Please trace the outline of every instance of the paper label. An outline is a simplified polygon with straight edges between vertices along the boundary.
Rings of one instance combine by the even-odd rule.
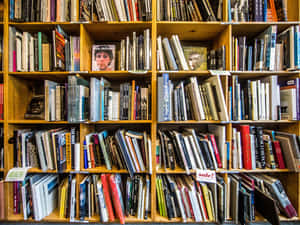
[[[200,182],[212,183],[216,183],[216,172],[211,170],[201,170],[197,169],[196,172],[196,180]]]
[[[232,75],[230,73],[230,71],[226,71],[216,70],[209,70],[210,74],[213,75],[228,76]]]
[[[27,174],[29,167],[26,167],[22,168],[13,168],[9,170],[5,180],[7,182],[20,182],[24,181],[25,178]]]

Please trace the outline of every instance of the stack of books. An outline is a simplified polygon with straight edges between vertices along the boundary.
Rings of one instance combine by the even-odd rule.
[[[42,171],[53,170],[58,172],[69,171],[72,169],[79,170],[80,168],[80,154],[79,131],[75,128],[68,129],[58,128],[59,129],[43,130],[32,130],[30,129],[14,130],[13,142],[14,148],[14,167],[31,167],[41,169]]]
[[[157,20],[160,21],[166,20],[164,21],[223,21],[223,0],[190,0],[186,1],[182,0],[177,1],[175,0],[157,0]]]
[[[194,129],[190,128],[185,129],[182,133],[174,130],[169,130],[165,131],[161,130],[158,131],[158,139],[156,155],[157,167],[159,169],[161,168],[174,170],[179,167],[185,170],[188,175],[191,169],[199,169],[203,170],[210,169],[215,170],[219,168],[227,168],[227,149],[229,148],[229,144],[226,140],[226,133],[225,126],[221,125],[211,125],[207,128],[211,133],[204,133],[198,132]]]
[[[288,28],[281,33],[277,34],[277,26],[273,25],[268,28],[262,33],[253,39],[247,40],[247,36],[233,37],[232,41],[233,51],[232,57],[233,61],[233,66],[234,70],[239,71],[279,71],[286,70],[291,71],[300,69],[300,25],[292,26]]]
[[[81,221],[93,217],[98,213],[100,217],[100,222],[115,222],[116,217],[119,219],[119,223],[124,224],[126,216],[134,216],[138,219],[146,219],[150,216],[151,188],[150,179],[149,175],[141,176],[143,175],[136,175],[133,177],[122,178],[121,174],[103,174],[99,175],[85,176],[79,185],[80,198],[79,209],[79,217]]]
[[[169,40],[167,37],[163,38],[160,36],[157,37],[157,69],[163,71],[170,70],[174,71],[181,70],[191,70],[204,71],[208,69],[213,70],[225,70],[226,61],[225,58],[225,46],[215,49],[207,50],[207,47],[201,46],[194,43],[186,43],[182,45],[179,39],[178,35],[172,35],[169,42]]]
[[[221,80],[219,75],[213,76],[207,79],[199,85],[196,77],[192,77],[185,81],[181,81],[177,82],[175,88],[173,82],[169,78],[169,74],[164,74],[158,77],[158,86],[157,88],[158,92],[157,96],[158,114],[158,122],[175,120],[175,121],[198,120],[218,120],[229,121]]]
[[[289,133],[265,129],[262,127],[258,127],[246,125],[241,125],[233,128],[232,139],[232,149],[231,153],[232,161],[231,159],[233,169],[243,169],[254,170],[257,168],[263,169],[267,168],[274,169],[285,169],[287,168],[293,171],[299,171],[300,160],[299,159],[300,153],[299,136]]]
[[[97,0],[80,0],[79,2],[80,6],[79,11],[79,21],[91,21],[95,22],[102,21],[118,21],[122,22],[131,21],[151,21],[152,17],[152,0],[142,0],[138,1],[134,0],[103,0],[101,1]]]
[[[20,22],[70,22],[68,21],[76,22],[78,15],[78,4],[76,0],[50,0],[52,1],[44,0],[9,0],[10,6],[9,17],[11,21]]]
[[[243,1],[235,0],[229,0],[229,21],[242,22],[254,21],[257,22],[267,22],[288,21],[288,12],[287,8],[288,0],[247,0]]]
[[[229,111],[231,120],[300,120],[299,88],[300,84],[299,78],[291,79],[283,79],[279,81],[277,75],[271,75],[258,80],[254,80],[240,79],[236,76],[232,76],[231,83],[229,90]]]
[[[25,31],[20,31],[16,28],[10,25],[9,30],[9,71],[12,72],[24,72],[47,71],[79,71],[80,61],[80,36],[70,36],[59,26],[52,30],[51,35],[48,35],[44,32],[35,32],[33,33]]]

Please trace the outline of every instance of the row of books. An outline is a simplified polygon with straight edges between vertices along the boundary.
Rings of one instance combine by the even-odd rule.
[[[93,45],[92,50],[92,71],[113,71],[117,68],[122,71],[126,71],[133,70],[131,71],[146,70],[151,70],[151,38],[150,29],[147,29],[139,35],[136,31],[132,33],[132,39],[128,36],[124,39],[117,43],[105,44],[97,44]],[[117,57],[116,51],[117,45],[119,48],[119,57]]]
[[[13,182],[13,199],[14,197],[13,206],[14,214],[23,214],[24,220],[27,220],[31,218],[36,221],[40,221],[47,216],[49,216],[54,210],[58,209],[60,218],[69,218],[73,221],[76,216],[76,180],[75,176],[71,175],[67,177],[61,177],[56,174],[49,174],[45,175],[39,174],[33,175],[27,175],[23,182]]]
[[[94,22],[109,21],[119,21],[123,22],[128,21],[152,21],[152,0],[100,0],[102,1],[96,0],[80,0],[79,15],[79,21],[90,21]]]
[[[178,35],[172,35],[169,42],[169,40],[167,37],[163,38],[160,36],[157,37],[157,69],[162,71],[171,70],[194,70],[201,71],[209,69],[212,70],[225,70],[226,61],[225,56],[225,46],[223,46],[215,50],[215,49],[208,50],[207,47],[194,45],[196,43],[186,43],[181,45]]]
[[[94,122],[108,120],[151,120],[151,86],[143,87],[136,84],[135,79],[131,83],[124,83],[120,84],[119,89],[111,89],[110,82],[103,78],[91,78],[90,83],[86,80],[82,78],[74,76],[69,76],[68,83],[63,84],[48,80],[44,80],[44,104],[45,106],[44,113],[38,115],[26,113],[25,116],[26,119],[44,119],[48,121],[63,121],[67,120],[71,122],[81,122],[89,119]]]
[[[112,168],[123,169],[127,169],[132,177],[134,173],[148,171],[151,173],[152,166],[151,164],[152,160],[151,149],[151,140],[149,135],[145,132],[119,130],[112,134],[109,134],[107,130],[105,130],[99,133],[91,133],[85,136],[84,145],[84,169],[93,168],[105,165],[107,170],[112,170]]]
[[[226,130],[224,125],[209,125],[208,128],[209,133],[203,133],[192,128],[188,128],[181,132],[174,130],[158,130],[158,142],[156,148],[156,157],[157,169],[161,168],[174,170],[178,168],[183,168],[188,175],[191,169],[195,170],[198,169],[204,170],[209,169],[215,170],[219,168],[227,168],[227,157],[226,157],[229,146],[229,144],[226,140]]]
[[[169,80],[169,74],[165,73],[163,75],[158,77],[158,94],[157,92],[158,118],[158,122],[176,120],[174,121],[197,120],[218,120],[229,121],[228,116],[220,75],[213,76],[203,81],[198,85],[197,77],[192,77],[185,81],[179,81],[174,84],[173,81]]]
[[[80,53],[80,36],[69,36],[59,25],[49,33],[43,32],[37,32],[33,33],[25,31],[23,32],[10,25],[9,30],[9,71],[14,72],[23,72],[46,71],[51,71],[55,70],[62,71],[79,71]]]
[[[125,223],[125,217],[130,216],[134,216],[138,219],[147,219],[150,215],[151,209],[150,205],[151,201],[151,192],[150,179],[149,175],[141,176],[143,175],[135,175],[134,177],[126,176],[122,176],[119,174],[103,174],[84,177],[79,186],[80,197],[79,214],[80,220],[86,220],[98,214],[101,222],[114,222],[117,217],[122,225]]]
[[[176,218],[181,218],[184,223],[188,219],[192,219],[196,222],[232,222],[236,224],[245,224],[246,221],[251,222],[255,221],[255,212],[256,210],[272,224],[279,224],[279,211],[289,218],[297,216],[297,212],[288,197],[283,186],[279,180],[273,177],[265,175],[248,175],[246,174],[238,175],[233,174],[228,176],[227,180],[217,174],[216,183],[207,183],[199,181],[193,176],[181,176],[161,175],[156,177],[156,191],[158,202],[158,210],[160,215],[169,219]]]
[[[178,0],[157,0],[157,21],[223,21],[223,0]]]
[[[257,168],[283,169],[287,168],[293,171],[299,172],[300,160],[300,137],[294,134],[266,129],[262,127],[258,127],[246,125],[241,125],[237,127],[232,128],[232,149],[231,154],[232,160],[232,169],[243,169],[254,170]]]
[[[45,0],[9,0],[10,6],[9,17],[11,21],[20,22],[66,22],[71,21],[73,22],[77,21],[78,9],[78,4],[76,0],[53,0],[49,1]]]
[[[259,35],[253,39],[248,40],[246,36],[233,37],[232,41],[233,49],[232,60],[233,58],[233,66],[234,70],[241,71],[261,71],[268,70],[273,71],[292,70],[296,70],[300,69],[300,25],[292,26],[281,32],[282,33],[277,34],[277,25],[272,25]]]
[[[288,12],[287,8],[288,0],[247,0],[243,1],[237,0],[229,0],[229,21],[240,22],[246,22],[251,21],[260,22],[260,21],[264,22],[268,22],[287,21],[288,19]]]
[[[231,120],[300,120],[300,105],[299,101],[300,91],[300,83],[299,78],[283,80],[278,81],[278,75],[273,75],[258,79],[249,80],[247,79],[240,79],[236,76],[232,76],[231,83],[229,87],[229,111]]]
[[[44,130],[22,129],[14,130],[14,134],[10,141],[13,145],[14,153],[13,163],[14,161],[14,167],[32,167],[41,169],[42,171],[53,170],[60,172],[73,169],[76,170],[80,170],[80,151],[79,130],[75,128],[66,129],[62,128],[56,128],[58,129]]]

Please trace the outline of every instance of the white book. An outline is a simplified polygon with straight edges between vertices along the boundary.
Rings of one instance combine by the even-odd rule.
[[[238,168],[241,169],[243,168],[242,153],[241,139],[241,135],[239,131],[237,131],[236,134],[237,150],[238,156]]]
[[[23,215],[24,220],[27,220],[28,219],[27,214],[27,205],[26,201],[27,203],[26,198],[26,189],[28,185],[28,183],[24,184],[26,185],[22,185],[21,190],[22,201]]]
[[[193,93],[194,92],[196,100],[196,104],[197,112],[199,113],[196,113],[196,120],[205,120],[205,116],[204,112],[203,105],[201,98],[200,93],[198,82],[196,77],[192,77],[190,78],[192,89]]]
[[[90,142],[92,136],[96,134],[97,133],[91,133],[85,136],[86,146],[87,152],[88,164],[88,168],[92,168],[92,164],[90,154],[89,145],[91,144],[91,140]]]
[[[237,108],[237,114],[238,120],[241,120],[242,117],[241,112],[241,92],[240,83],[236,83],[238,84],[236,85],[238,98],[237,106],[238,110]]]
[[[270,93],[269,84],[267,81],[265,84],[265,114],[266,112],[265,118],[266,120],[270,120],[271,119],[270,116],[270,102],[269,104],[270,97]]]
[[[127,21],[126,9],[125,8],[124,1],[123,0],[119,0],[120,2],[121,7],[122,21]]]
[[[29,36],[29,71],[33,72],[34,70],[34,59],[35,61],[34,54],[34,38],[30,33]]]
[[[280,97],[281,115],[281,119],[286,120],[297,120],[297,112],[296,108],[297,104],[296,97],[296,88],[286,88],[288,89],[284,89],[280,90]]]
[[[16,63],[16,68],[17,72],[24,71],[22,70],[23,68],[22,63],[23,65],[22,58],[23,58],[22,55],[22,33],[21,33],[17,31],[16,34],[16,60],[17,58]]]
[[[258,101],[257,92],[256,81],[251,81],[251,85],[252,99],[252,119],[254,120],[258,120]]]
[[[120,53],[120,69],[121,71],[125,71],[126,59],[126,52],[125,39],[123,39],[121,40]]]
[[[192,217],[191,213],[191,209],[190,209],[187,197],[186,197],[184,188],[182,187],[181,189],[181,193],[184,206],[186,210],[186,214],[187,218],[191,218]]]
[[[198,152],[199,150],[196,145],[194,141],[194,139],[192,135],[190,135],[188,136],[189,140],[189,141],[191,145],[191,150],[193,151],[193,155],[195,159],[196,164],[196,168],[199,169],[203,169],[202,163],[199,156]]]
[[[255,139],[255,135],[251,134],[249,135],[250,137],[250,142],[251,150],[251,154],[252,170],[255,170],[256,168],[256,152]]]
[[[137,192],[138,198],[137,213],[137,218],[140,219],[141,219],[141,217],[142,211],[141,213],[142,207],[142,203],[143,187],[143,180],[141,176],[140,176],[138,188],[138,194]]]
[[[80,143],[76,143],[75,145],[74,154],[74,167],[75,171],[79,171],[80,169]]]
[[[99,206],[99,209],[101,217],[99,218],[101,218],[101,222],[108,222],[109,217],[108,216],[108,211],[106,205],[103,191],[103,187],[101,179],[99,179],[97,183],[97,190]]]
[[[148,146],[148,159],[149,173],[152,174],[152,149],[151,140],[148,136],[147,140]]]
[[[38,152],[40,165],[42,170],[45,171],[47,171],[48,167],[47,166],[46,158],[44,149],[41,138],[42,138],[42,132],[44,131],[39,131],[35,133],[35,138]]]
[[[144,32],[144,63],[145,61],[144,69],[146,70],[150,70],[151,66],[151,42],[150,33],[150,29],[146,29]]]
[[[265,120],[266,118],[266,111],[265,113],[266,109],[265,94],[265,83],[261,82],[260,87],[261,85],[260,95],[261,93],[261,120]]]
[[[70,221],[74,221],[75,220],[76,210],[76,180],[74,177],[71,182],[70,193]]]
[[[158,36],[157,39],[157,50],[159,53],[159,58],[160,68],[163,72],[164,71],[166,70],[165,65],[164,59],[163,55],[162,42],[161,36]]]
[[[260,80],[258,80],[256,81],[257,93],[258,109],[258,120],[261,120],[262,118],[262,99],[261,88],[261,84]]]
[[[137,17],[136,10],[132,9],[133,17],[133,21],[137,21]],[[132,7],[136,6],[135,5],[135,0],[131,0],[132,2]]]
[[[280,104],[280,95],[278,92],[277,86],[278,82],[278,77],[277,75],[273,75],[265,78],[264,81],[269,83],[269,106],[270,120],[277,120],[278,118],[278,110],[277,108]]]
[[[49,101],[50,105],[50,121],[55,121],[56,119],[56,100],[55,102],[56,95],[56,91],[55,89],[51,89],[50,92],[50,103]]]
[[[138,161],[137,160],[134,155],[134,151],[133,147],[130,143],[130,137],[129,137],[125,135],[125,139],[127,147],[128,147],[130,155],[129,153],[129,155],[131,159],[131,160],[133,163],[134,171],[139,172],[140,172],[139,165]]]
[[[103,10],[102,10],[104,14],[104,17],[105,21],[110,21],[110,18],[108,10],[106,3],[106,0],[100,0],[101,4],[101,6]]]
[[[114,0],[114,5],[115,5],[119,20],[122,22],[122,21],[127,21],[125,20],[124,20],[123,15],[121,4],[121,1],[119,0]]]
[[[61,115],[61,111],[63,106],[62,105],[61,100],[62,90],[61,92],[62,88],[62,87],[58,85],[57,87],[56,85],[55,96],[55,119],[56,121],[60,121],[62,120]]]
[[[118,92],[112,92],[112,102],[114,103],[112,107],[112,120],[119,120],[120,116],[119,117],[120,99],[120,93]]]
[[[134,148],[135,151],[137,156],[138,160],[141,170],[141,171],[145,171],[146,170],[145,167],[141,153],[141,151],[136,139],[137,138],[131,138]]]
[[[113,111],[112,96],[113,92],[111,91],[109,91],[108,96],[108,120],[111,121],[112,119]]]
[[[28,71],[28,64],[29,48],[28,50],[29,42],[28,35],[29,33],[27,32],[23,32],[22,39],[22,71]]]
[[[77,15],[78,11],[78,7],[77,0],[71,0],[71,22],[75,22],[77,21],[78,13]]]
[[[51,154],[51,149],[50,145],[52,144],[49,139],[48,134],[48,132],[46,131],[42,133],[42,137],[45,149],[45,152],[47,164],[49,170],[53,170],[54,169],[53,162]]]
[[[218,164],[217,163],[215,154],[213,148],[211,141],[208,141],[208,148],[210,152],[211,157],[214,165],[214,168],[217,169],[218,168]]]
[[[237,134],[237,130],[236,128],[232,128],[232,138],[233,136],[232,140],[233,144],[232,145],[232,169],[237,169],[238,167],[238,157],[237,142],[237,137],[236,132]]]
[[[202,221],[202,217],[200,211],[199,202],[198,202],[195,190],[189,190],[188,195],[189,193],[189,199],[190,197],[192,207],[193,209],[195,220],[195,222],[200,222]]]
[[[132,45],[132,54],[131,52],[132,60],[132,69],[134,72],[137,68],[137,56],[136,58],[137,54],[136,54],[137,52],[137,47],[136,42],[137,44],[136,39],[137,41],[136,32],[133,32]]]
[[[184,55],[183,51],[180,44],[179,39],[177,35],[172,35],[170,40],[174,47],[174,49],[176,53],[175,55],[179,58],[177,59],[180,63],[182,69],[185,70],[189,70],[189,68],[185,58]]]
[[[42,204],[45,205],[45,212],[46,212],[45,216],[46,216],[50,215],[57,206],[58,192],[58,188],[57,188],[59,184],[58,176],[56,175],[52,176],[48,176],[50,177],[43,183],[43,188],[44,190],[45,202]]]

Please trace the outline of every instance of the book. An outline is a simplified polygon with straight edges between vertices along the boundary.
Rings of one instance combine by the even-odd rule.
[[[92,71],[111,71],[115,70],[116,49],[116,46],[114,45],[93,45],[92,48]]]

